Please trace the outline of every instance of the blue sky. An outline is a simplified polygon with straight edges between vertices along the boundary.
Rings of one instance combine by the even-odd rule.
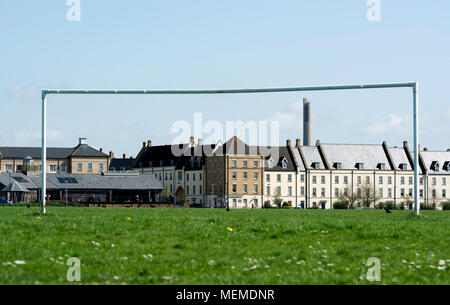
[[[384,82],[420,81],[420,143],[432,149],[449,149],[450,113],[450,100],[447,88],[450,68],[450,2],[445,0],[425,1],[381,0],[381,22],[369,22],[366,17],[368,7],[365,0],[267,1],[235,0],[181,1],[129,1],[81,0],[81,22],[68,22],[66,18],[68,7],[65,0],[32,1],[18,0],[0,0],[0,114],[0,145],[40,146],[40,88],[128,88],[167,89],[276,87]],[[326,143],[380,143],[385,140],[391,145],[402,145],[403,140],[411,141],[412,93],[408,88],[362,91],[298,93],[255,95],[193,96],[50,96],[48,110],[49,146],[75,146],[79,137],[87,137],[89,144],[120,154],[136,155],[143,142],[150,139],[156,144],[170,143],[176,135],[170,133],[171,125],[178,120],[193,121],[194,112],[202,112],[204,121],[251,120],[280,120],[280,140],[302,138],[302,116],[300,104],[303,97],[311,98],[313,117],[313,140],[319,139]]]

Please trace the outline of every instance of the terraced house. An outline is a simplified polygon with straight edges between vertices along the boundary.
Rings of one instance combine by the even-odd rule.
[[[51,147],[47,148],[47,164],[46,173],[63,173],[86,174],[98,174],[108,170],[110,158],[110,155],[103,153],[101,148],[98,150],[88,145],[86,138],[80,138],[79,143],[76,147],[66,148],[61,148]],[[18,173],[25,172],[29,175],[37,174],[41,173],[41,147],[0,147],[0,172],[7,172]]]
[[[298,138],[293,146],[289,139],[284,146],[275,146],[267,150],[263,147],[248,145],[237,137],[233,137],[224,144],[220,141],[212,145],[204,145],[200,139],[196,145],[192,136],[190,142],[180,146],[184,156],[178,157],[173,156],[171,145],[153,147],[144,144],[142,149],[133,167],[144,173],[152,174],[166,184],[170,191],[173,202],[181,204],[197,204],[207,207],[225,207],[227,203],[232,208],[260,208],[265,205],[278,206],[282,204],[303,209],[312,208],[333,209],[336,203],[345,202],[351,206],[372,208],[388,202],[408,208],[412,208],[413,199],[413,155],[405,141],[402,147],[389,147],[387,143],[370,145],[364,144],[322,144],[319,140],[314,146],[303,146]],[[439,208],[442,202],[447,201],[450,190],[450,151],[434,152],[425,149],[420,152],[420,201],[422,205],[432,205]]]

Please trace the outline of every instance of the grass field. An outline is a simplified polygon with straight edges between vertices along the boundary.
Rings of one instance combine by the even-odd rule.
[[[66,279],[68,257],[78,257],[81,262],[81,284],[316,284],[371,284],[366,278],[368,257],[378,257],[381,262],[381,281],[375,284],[450,284],[450,212],[423,211],[421,218],[414,216],[408,211],[394,211],[391,215],[381,211],[265,210],[234,210],[230,211],[211,209],[125,209],[49,208],[49,215],[39,218],[39,208],[0,207],[0,284],[72,284]]]

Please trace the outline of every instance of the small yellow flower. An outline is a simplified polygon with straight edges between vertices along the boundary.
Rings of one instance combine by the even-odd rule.
[[[133,219],[131,217],[127,217],[126,219],[127,221],[131,221]]]
[[[231,232],[235,231],[232,229],[234,228],[229,227],[227,227],[227,230]]]
[[[410,246],[413,247],[415,246],[415,243],[411,243]]]
[[[39,220],[43,219],[39,216],[36,218]]]
[[[20,214],[17,214],[17,216],[20,216]]]

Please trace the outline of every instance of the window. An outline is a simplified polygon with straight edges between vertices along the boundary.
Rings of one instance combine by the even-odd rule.
[[[5,166],[5,171],[6,171],[9,172],[7,171],[12,172],[13,170],[13,165],[8,164],[6,165]]]
[[[420,177],[420,184],[423,185],[424,179],[423,181],[423,177]]]
[[[247,179],[247,172],[243,172],[243,179]]]
[[[401,163],[399,166],[400,170],[406,170],[407,168],[407,164],[405,163]]]
[[[281,182],[281,174],[277,174],[277,181],[280,182]]]
[[[243,193],[246,194],[247,192],[247,184],[243,184]]]
[[[99,171],[102,172],[103,172],[103,163],[99,163]]]
[[[277,195],[281,195],[281,187],[279,186],[277,186],[276,190],[277,194],[276,192]]]
[[[321,184],[325,184],[326,178],[325,176],[321,176]]]
[[[320,163],[318,162],[313,162],[312,164],[312,168],[315,169],[320,169]]]
[[[258,179],[258,172],[254,172],[253,174],[253,178],[256,179]]]
[[[248,203],[247,199],[244,199],[243,202],[245,207],[247,207],[247,203]]]
[[[301,195],[304,196],[305,194],[305,187],[302,186],[300,190]]]
[[[55,165],[50,165],[49,168],[50,172],[56,172],[57,170],[57,166]]]
[[[421,198],[425,197],[424,196],[424,193],[423,189],[420,189],[419,193]]]
[[[202,181],[202,173],[199,173],[199,181]]]
[[[433,177],[432,180],[432,185],[436,185],[437,181],[436,183],[436,177]]]
[[[284,159],[282,162],[282,167],[283,169],[287,169],[287,161]]]
[[[340,162],[334,164],[335,169],[342,169],[342,163],[338,163]]]
[[[237,192],[237,186],[238,185],[234,184],[232,186],[232,192],[235,193]]]
[[[378,193],[379,197],[383,197],[383,190],[381,187],[379,190],[379,195]]]
[[[362,163],[357,163],[356,166],[357,169],[362,170],[364,169],[364,164]]]
[[[405,184],[405,177],[401,177],[400,180],[400,184]]]
[[[61,165],[60,170],[62,171],[60,172],[66,173],[67,171],[67,165]]]
[[[268,168],[273,168],[273,160],[270,158],[267,162]]]
[[[196,175],[197,174],[193,173],[193,181],[196,181]],[[166,175],[166,181],[167,179],[167,173]]]
[[[348,176],[344,176],[344,184],[348,184]]]
[[[288,186],[288,196],[292,196],[292,186]]]
[[[78,163],[78,171],[81,172],[82,170],[82,163]]]
[[[445,186],[446,186],[446,178],[444,178],[446,177],[442,178],[442,185]]]
[[[202,195],[202,187],[200,184],[199,189],[199,194]]]
[[[248,161],[244,160],[246,161],[243,161],[243,167],[246,168],[248,167]]]
[[[302,173],[302,175],[300,175],[300,181],[303,182],[305,181],[305,177]]]
[[[392,198],[392,190],[390,187],[388,190],[388,197],[391,198]]]
[[[196,193],[196,187],[197,186],[193,185],[193,195],[197,194]]]
[[[340,192],[339,194],[339,188],[335,188],[335,195],[336,197],[339,196]]]
[[[237,200],[235,199],[233,199],[233,207],[236,208],[237,206]]]
[[[413,197],[413,189],[410,188],[409,191],[409,196],[412,197]]]
[[[254,161],[253,164],[256,169],[258,166],[258,161]]]
[[[254,193],[257,193],[258,191],[258,184],[254,184]]]
[[[68,184],[76,184],[79,182],[75,179],[77,178],[71,178],[61,177],[57,177],[57,179],[59,182],[59,183],[63,184],[67,183]]]
[[[186,188],[186,194],[187,194],[191,193],[189,191],[189,185],[187,185]]]
[[[168,178],[168,173],[165,173],[165,179],[167,182]],[[195,173],[194,175],[194,182],[195,180]]]
[[[232,167],[234,167],[235,169],[236,165],[236,160],[232,160]]]
[[[381,170],[385,170],[386,168],[385,163],[380,163],[378,166],[379,169]]]
[[[178,171],[178,175],[177,173],[178,176],[178,180],[182,180],[182,171]]]
[[[321,197],[325,197],[326,195],[325,196],[326,193],[325,188],[322,188],[321,191]]]
[[[169,173],[169,180],[172,181],[173,175],[172,177],[172,173]],[[200,181],[201,179],[201,173],[200,175]]]
[[[232,179],[237,179],[237,172],[232,172]]]
[[[446,198],[446,191],[444,188],[442,191],[442,198]]]
[[[392,177],[390,176],[388,176],[388,185],[391,185],[392,183]]]
[[[335,176],[335,183],[338,184],[339,184],[339,176]]]
[[[267,195],[271,195],[270,190],[271,192],[270,186],[266,186],[266,193]]]
[[[314,188],[312,190],[312,195],[313,197],[317,197],[317,190],[318,189]]]
[[[358,176],[357,179],[357,183],[360,184],[361,184],[361,178],[362,180],[361,176]]]
[[[405,197],[405,189],[402,188],[400,192],[401,193],[401,197]]]
[[[270,182],[270,174],[266,174],[266,181]]]
[[[344,191],[344,196],[348,196],[348,188],[345,188]]]
[[[368,176],[366,176],[366,184],[369,184],[370,182],[370,177]]]
[[[383,184],[383,178],[381,175],[379,178],[379,184]]]
[[[189,176],[190,176],[188,172],[186,175],[186,181],[189,181]]]
[[[436,198],[437,194],[436,190],[434,188],[432,191],[432,197],[435,198]]]
[[[312,176],[312,183],[315,184],[317,183],[317,177],[316,176]]]
[[[292,174],[288,174],[288,182],[292,182]]]
[[[409,177],[409,185],[412,185],[413,183],[413,177]]]

